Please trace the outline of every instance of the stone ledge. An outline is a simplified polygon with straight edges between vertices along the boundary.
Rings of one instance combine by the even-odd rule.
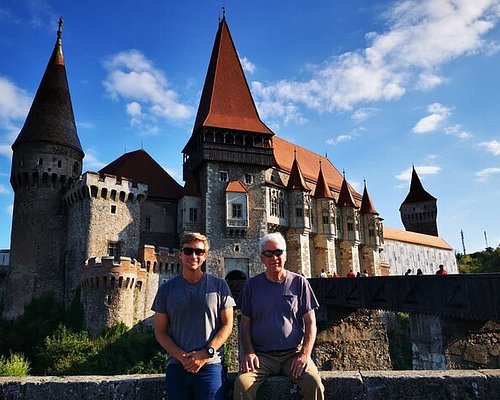
[[[321,372],[327,399],[344,400],[439,400],[453,399],[468,400],[500,400],[500,369],[488,370],[404,371],[351,371]],[[79,376],[57,377],[0,377],[0,400],[85,400],[89,399],[112,400],[132,400],[167,399],[163,393],[164,375],[123,375],[121,376]],[[259,391],[259,400],[290,400],[301,399],[297,386],[284,377],[272,377],[267,380]],[[227,399],[231,399],[231,389],[235,374],[229,374]]]

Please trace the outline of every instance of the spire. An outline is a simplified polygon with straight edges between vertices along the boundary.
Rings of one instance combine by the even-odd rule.
[[[364,181],[364,188],[360,211],[363,214],[374,214],[378,215],[379,214],[374,207],[370,197],[368,193],[366,185],[366,181]]]
[[[314,196],[316,198],[328,198],[333,199],[333,196],[328,185],[324,176],[323,173],[321,165],[321,159],[320,161],[320,167],[318,176],[317,180],[317,184],[315,189]]]
[[[12,146],[13,150],[21,143],[32,142],[46,142],[65,145],[79,151],[83,155],[83,151],[78,137],[67,79],[62,48],[62,31],[63,19],[60,17],[55,46],[36,94],[24,125],[16,140]]]
[[[414,166],[412,168],[412,174],[410,186],[410,190],[407,196],[401,205],[405,204],[426,201],[432,201],[430,200],[436,201],[437,199],[431,195],[424,189],[422,184],[419,178]]]
[[[344,206],[358,208],[354,200],[353,196],[346,179],[345,176],[345,171],[343,171],[344,178],[343,179],[337,203],[338,206]]]
[[[225,11],[223,11],[223,17],[219,24],[205,81],[195,122],[193,133],[202,127],[216,127],[236,130],[262,133],[270,136],[275,135],[260,119],[247,82],[233,41],[225,17]]]
[[[308,191],[312,190],[307,186],[296,157],[295,156],[292,166],[287,186],[287,189]]]

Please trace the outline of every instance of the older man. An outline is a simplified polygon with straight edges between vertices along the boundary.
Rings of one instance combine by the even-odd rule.
[[[182,274],[168,281],[160,286],[152,307],[155,312],[154,318],[156,339],[169,355],[166,370],[166,390],[169,398],[179,400],[222,400],[224,396],[224,373],[221,363],[221,347],[230,335],[232,328],[234,302],[227,284],[224,280],[204,272],[201,267],[207,258],[208,250],[208,242],[206,237],[198,233],[188,233],[181,238],[179,255],[182,265]]]
[[[240,373],[236,379],[234,389],[234,400],[255,399],[258,388],[269,375],[285,375],[293,379],[299,385],[303,399],[324,399],[324,390],[318,370],[311,359],[311,355],[316,335],[316,324],[315,313],[318,303],[308,281],[302,276],[285,269],[286,253],[286,242],[280,233],[272,233],[263,237],[259,244],[262,261],[266,268],[264,272],[248,280],[245,284],[239,300],[241,311],[240,338],[244,354],[240,369]]]

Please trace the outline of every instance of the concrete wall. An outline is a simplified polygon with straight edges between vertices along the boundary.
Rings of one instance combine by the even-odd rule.
[[[496,370],[432,371],[365,371],[321,372],[327,400],[441,400],[448,399],[473,400],[500,400],[500,370]],[[85,376],[63,377],[28,377],[24,378],[8,377],[0,377],[0,400],[85,400],[93,398],[103,400],[122,400],[167,399],[164,393],[164,379],[162,375],[131,375],[127,376]],[[259,400],[297,400],[301,398],[297,386],[284,377],[272,377],[267,380],[258,392]],[[230,399],[235,374],[229,374],[225,399]]]

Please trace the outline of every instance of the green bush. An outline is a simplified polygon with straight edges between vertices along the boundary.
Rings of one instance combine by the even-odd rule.
[[[29,374],[30,368],[30,364],[28,360],[21,354],[11,353],[9,358],[2,356],[0,358],[0,376],[25,376]]]

